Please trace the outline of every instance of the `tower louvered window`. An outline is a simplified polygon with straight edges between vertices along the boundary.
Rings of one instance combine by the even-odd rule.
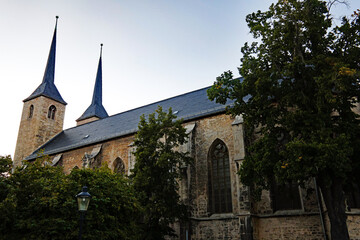
[[[55,118],[56,108],[54,105],[52,105],[49,107],[48,114],[48,118],[50,119],[54,119]]]
[[[228,150],[226,146],[222,140],[216,139],[210,148],[208,156],[209,160],[209,174],[208,172],[209,180],[209,208],[212,213],[225,213],[232,212],[231,182],[230,175],[230,170],[229,155]]]

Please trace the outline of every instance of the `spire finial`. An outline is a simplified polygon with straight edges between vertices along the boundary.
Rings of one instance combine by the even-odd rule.
[[[57,28],[57,25],[59,16],[56,16],[56,21],[55,28]]]
[[[100,45],[101,46],[100,53],[100,58],[102,56],[102,52],[103,44],[102,42]]]

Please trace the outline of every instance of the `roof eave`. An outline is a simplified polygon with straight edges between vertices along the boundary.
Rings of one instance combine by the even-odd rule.
[[[41,96],[49,98],[53,100],[62,104],[67,105],[67,104],[64,100],[60,100],[53,97],[49,96],[45,94],[40,94],[32,96],[31,96],[23,100],[24,103],[31,100]]]
[[[129,135],[135,134],[138,130],[137,128],[110,135],[105,138],[99,138],[91,139],[93,140],[87,142],[83,142],[79,144],[74,144],[66,147],[60,148],[50,151],[44,151],[44,154],[48,155],[52,155],[84,147],[102,142],[111,140],[117,138],[123,137]],[[222,106],[221,107],[204,112],[194,114],[190,116],[185,116],[181,118],[184,122],[188,122],[207,117],[221,114],[226,112],[226,108]],[[43,147],[51,140],[46,143],[34,151],[32,154],[25,158],[25,160],[30,161],[35,159],[39,156],[35,153],[40,150],[45,148]],[[56,138],[57,135],[52,138],[52,139]]]

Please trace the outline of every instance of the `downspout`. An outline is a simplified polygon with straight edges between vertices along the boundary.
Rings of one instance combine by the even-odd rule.
[[[320,218],[323,232],[324,240],[325,240],[329,239],[327,237],[326,230],[324,222],[323,214],[322,209],[322,203],[320,199],[319,190],[319,188],[317,184],[316,178],[314,176],[313,180],[314,178],[315,189],[316,195],[319,211]]]

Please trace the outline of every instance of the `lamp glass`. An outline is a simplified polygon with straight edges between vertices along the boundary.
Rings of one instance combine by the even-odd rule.
[[[77,197],[78,203],[78,207],[79,211],[87,211],[89,205],[90,199],[90,197],[86,196],[79,196]]]

